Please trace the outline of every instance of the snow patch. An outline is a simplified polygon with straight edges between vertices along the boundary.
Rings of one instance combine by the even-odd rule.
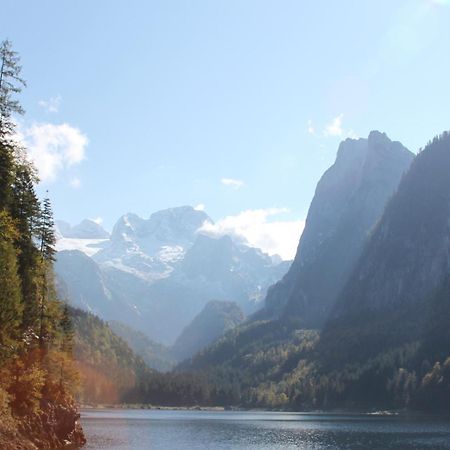
[[[57,239],[56,246],[55,246],[57,251],[70,250],[77,250],[82,252],[88,256],[91,257],[97,253],[102,247],[102,244],[109,240],[107,239],[88,239],[66,238]]]

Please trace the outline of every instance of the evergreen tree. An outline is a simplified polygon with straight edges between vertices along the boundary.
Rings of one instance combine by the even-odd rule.
[[[39,232],[40,236],[40,253],[43,260],[47,262],[52,262],[55,260],[54,256],[56,252],[55,247],[56,240],[54,230],[54,223],[50,200],[47,196],[44,200],[40,218]]]
[[[19,345],[20,337],[19,333],[22,317],[23,307],[20,292],[20,281],[17,272],[16,254],[13,243],[16,233],[11,219],[5,211],[0,212],[0,364],[4,363],[6,359],[16,352]]]
[[[24,302],[24,315],[23,328],[26,330],[31,329],[36,325],[38,314],[38,282],[35,269],[38,263],[39,253],[35,245],[34,240],[39,235],[39,228],[40,206],[34,188],[34,183],[35,179],[32,167],[24,162],[17,166],[15,173],[15,178],[12,186],[11,213],[16,222],[18,231],[18,237],[15,241],[15,245],[18,251],[18,269],[21,280],[22,295]]]
[[[62,342],[61,347],[62,351],[72,356],[73,346],[74,332],[74,328],[72,320],[70,314],[70,310],[68,305],[64,304],[60,325],[61,330],[62,334]]]
[[[56,240],[54,232],[54,226],[53,215],[49,198],[47,197],[43,200],[43,205],[39,219],[39,238],[40,268],[42,276],[41,285],[39,307],[39,344],[41,349],[44,349],[45,341],[50,339],[50,334],[54,328],[51,320],[50,310],[54,305],[56,298],[54,291],[53,281],[52,264],[55,259],[54,255],[56,252],[55,246]]]
[[[3,140],[7,135],[9,138],[14,131],[14,124],[11,117],[13,113],[20,114],[24,114],[24,111],[18,100],[15,98],[15,94],[21,93],[22,87],[26,86],[26,82],[20,77],[21,68],[20,61],[17,52],[13,51],[10,40],[4,40],[0,46],[0,139]]]

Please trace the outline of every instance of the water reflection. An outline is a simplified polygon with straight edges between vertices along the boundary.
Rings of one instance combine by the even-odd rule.
[[[250,449],[254,450],[301,449],[315,450],[354,449],[392,450],[409,449],[450,449],[450,422],[443,419],[396,417],[376,417],[361,415],[301,414],[289,413],[249,412],[161,411],[157,410],[93,410],[83,412],[82,420],[89,442],[86,448],[90,450],[109,449],[113,450],[182,449]]]

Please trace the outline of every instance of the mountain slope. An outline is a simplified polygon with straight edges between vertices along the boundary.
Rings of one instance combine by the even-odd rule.
[[[163,372],[170,371],[175,365],[175,360],[171,353],[170,349],[148,338],[145,334],[117,321],[110,321],[108,324],[112,331],[118,336],[122,338],[137,355],[139,355],[150,368]]]
[[[428,339],[432,323],[439,323],[446,318],[445,307],[441,315],[436,316],[437,305],[433,299],[442,295],[450,275],[450,176],[450,135],[446,133],[439,138],[434,139],[415,159],[409,171],[402,181],[396,194],[390,202],[383,217],[372,235],[358,264],[338,300],[324,334],[325,344],[332,354],[339,335],[339,346],[345,346],[345,354],[349,358],[366,357],[369,352],[375,353],[395,344],[399,345],[416,340]],[[358,337],[358,343],[354,342],[356,329],[364,323],[364,334]],[[354,349],[359,348],[366,343],[365,350],[362,355]]]
[[[172,348],[172,352],[178,360],[183,360],[190,357],[211,343],[218,338],[244,321],[244,315],[241,309],[234,302],[216,301],[212,301],[207,303],[202,310],[182,332],[175,342]]]
[[[199,235],[192,247],[188,249],[183,259],[170,275],[149,285],[144,294],[145,302],[140,303],[139,311],[147,320],[145,330],[152,339],[160,341],[167,345],[172,345],[183,329],[188,325],[207,303],[213,299],[224,301],[234,301],[248,315],[259,308],[268,287],[283,275],[287,267],[287,263],[274,264],[271,257],[256,249],[237,244],[228,236],[217,238]]]
[[[80,398],[81,402],[104,403],[120,403],[135,390],[141,380],[151,378],[154,374],[145,364],[143,360],[134,354],[125,341],[113,333],[108,324],[94,315],[75,308],[69,308],[74,329],[74,356],[81,375],[82,387]]]
[[[318,183],[307,217],[305,229],[301,238],[295,259],[289,271],[283,279],[269,290],[266,300],[266,308],[262,317],[298,316],[302,318],[306,326],[320,327],[324,322],[338,295],[360,255],[368,235],[381,216],[385,206],[397,187],[402,175],[409,166],[414,155],[399,143],[391,141],[385,134],[373,131],[367,139],[347,139],[339,145],[336,162],[327,170]]]

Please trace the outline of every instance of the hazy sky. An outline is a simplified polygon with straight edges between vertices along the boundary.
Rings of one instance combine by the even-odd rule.
[[[268,251],[292,255],[318,179],[334,159],[339,141],[349,136],[366,137],[371,129],[383,131],[415,152],[434,135],[450,127],[450,6],[447,0],[307,1],[219,0],[199,1],[0,0],[0,39],[9,38],[21,56],[28,87],[21,97],[27,112],[19,128],[42,175],[41,191],[49,189],[56,217],[75,223],[84,218],[100,218],[109,230],[121,214],[131,211],[145,217],[156,210],[186,204],[201,207],[225,229],[234,228]]]

